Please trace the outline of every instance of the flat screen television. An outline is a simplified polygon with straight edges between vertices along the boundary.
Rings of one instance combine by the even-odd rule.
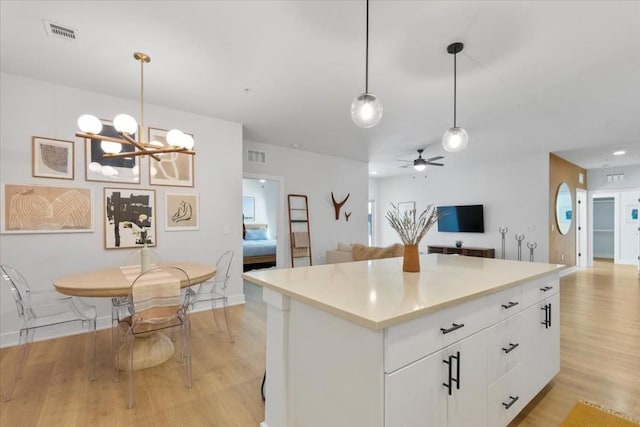
[[[438,232],[459,232],[484,233],[484,224],[483,205],[463,205],[459,206],[437,206],[438,213],[444,215],[438,221]]]

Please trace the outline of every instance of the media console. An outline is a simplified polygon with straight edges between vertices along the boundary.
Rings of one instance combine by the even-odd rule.
[[[495,248],[462,247],[429,245],[427,248],[428,254],[434,253],[447,254],[457,254],[467,256],[479,257],[488,258],[495,258]]]

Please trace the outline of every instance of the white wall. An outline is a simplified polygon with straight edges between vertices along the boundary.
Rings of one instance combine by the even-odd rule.
[[[131,187],[155,190],[157,215],[157,250],[165,260],[186,260],[213,264],[223,251],[230,248],[241,254],[242,131],[239,124],[152,105],[145,104],[145,124],[152,127],[165,128],[178,127],[195,135],[195,188],[149,186],[147,159],[143,160],[140,185],[126,185],[115,183],[87,182],[84,178],[84,143],[75,136],[77,116],[89,112],[103,118],[111,118],[121,111],[138,117],[139,101],[121,99],[3,73],[0,82],[0,182],[5,183],[20,183],[59,186],[72,185],[92,188],[95,230],[89,233],[0,235],[0,263],[11,265],[23,272],[33,289],[52,289],[52,282],[58,277],[119,265],[130,249],[104,250],[104,232],[102,218],[103,188]],[[33,178],[31,172],[31,139],[33,135],[75,141],[75,180]],[[163,210],[165,192],[200,193],[200,227],[199,231],[165,232]],[[0,289],[0,346],[15,343],[19,324],[14,303],[8,289]],[[234,302],[244,302],[241,277],[241,255],[233,263],[230,290]],[[108,298],[86,299],[98,307],[99,325],[110,326],[110,302]],[[47,336],[38,332],[36,339]]]
[[[611,168],[591,169],[587,170],[587,191],[621,189],[640,189],[640,164]],[[624,180],[617,182],[607,182],[606,176],[609,174],[617,174],[624,173]]]
[[[501,257],[501,235],[497,229],[502,226],[508,227],[505,243],[506,259],[517,259],[517,243],[514,237],[516,233],[526,235],[522,247],[522,260],[529,260],[529,251],[526,246],[526,242],[535,242],[534,261],[544,262],[548,261],[548,182],[549,176],[548,153],[538,153],[503,161],[458,165],[451,154],[451,159],[444,161],[445,167],[428,167],[426,173],[385,178],[373,178],[377,185],[373,186],[371,197],[376,199],[377,213],[376,232],[378,245],[388,245],[400,241],[397,235],[384,218],[385,213],[391,208],[390,204],[406,201],[415,201],[419,213],[429,204],[446,205],[484,204],[485,233],[440,233],[435,225],[421,242],[420,249],[425,252],[428,244],[454,245],[455,240],[463,240],[465,246],[496,248],[496,258]],[[456,155],[464,156],[464,152]]]
[[[335,248],[338,241],[367,243],[367,215],[368,187],[367,180],[368,164],[361,162],[251,141],[244,141],[244,157],[243,162],[245,175],[250,174],[254,177],[263,176],[280,178],[284,186],[280,220],[280,230],[278,242],[278,254],[283,254],[285,260],[279,266],[290,267],[290,252],[288,230],[287,194],[307,194],[309,204],[310,232],[313,260],[313,264],[324,264],[326,259],[326,250]],[[350,192],[349,201],[342,207],[340,220],[336,221],[331,196],[332,191],[339,202]],[[266,164],[248,162],[246,153],[248,149],[266,152]],[[344,212],[352,212],[350,220],[346,222]]]

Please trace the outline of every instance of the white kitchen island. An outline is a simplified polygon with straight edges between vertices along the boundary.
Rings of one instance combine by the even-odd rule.
[[[421,255],[421,273],[402,273],[402,258],[250,272],[243,274],[243,279],[263,287],[263,299],[268,305],[267,319],[266,402],[264,427],[381,427],[504,426],[559,372],[559,272],[564,266],[439,254]]]

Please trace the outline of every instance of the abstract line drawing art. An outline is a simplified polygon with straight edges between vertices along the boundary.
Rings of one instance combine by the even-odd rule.
[[[66,179],[74,180],[74,143],[70,141],[33,136],[32,139],[32,176],[36,177]]]
[[[93,231],[92,198],[91,188],[54,187],[48,186],[5,184],[3,188],[2,203],[2,209],[4,220],[2,224],[2,233],[10,234],[15,233],[54,233],[87,232]]]
[[[171,153],[159,154],[160,162],[149,157],[149,184],[156,185],[186,187],[194,187],[194,155],[173,152]],[[150,144],[160,146],[167,146],[166,135],[168,131],[163,129],[153,128],[148,128],[148,140]]]
[[[198,216],[198,209],[199,199],[198,194],[172,193],[167,193],[165,196],[165,205],[166,209],[165,216],[166,220],[165,231],[172,231],[195,230],[199,229]]]

